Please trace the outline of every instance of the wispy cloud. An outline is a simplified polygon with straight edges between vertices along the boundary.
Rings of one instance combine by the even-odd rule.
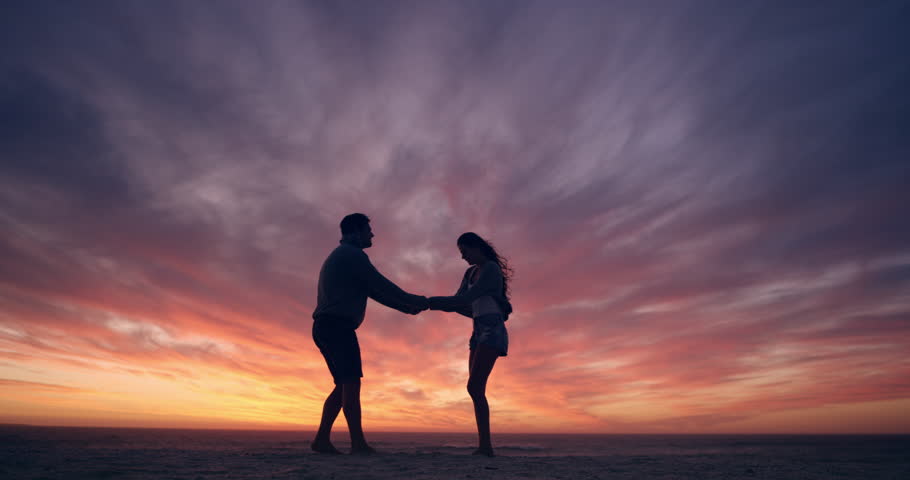
[[[910,75],[900,52],[907,9],[901,2],[770,5],[759,2],[682,2],[657,9],[637,2],[578,2],[555,5],[545,2],[383,2],[382,6],[313,2],[244,3],[114,2],[74,6],[38,2],[3,6],[0,74],[0,375],[4,390],[36,399],[33,405],[9,399],[2,420],[164,425],[312,426],[331,382],[309,332],[319,264],[337,242],[339,218],[355,210],[370,214],[377,237],[369,254],[379,269],[410,292],[429,295],[453,293],[464,269],[453,241],[466,230],[488,237],[508,256],[516,270],[510,356],[497,363],[489,388],[497,430],[691,431],[905,431],[910,365],[903,354],[910,342],[910,224],[905,219],[910,150],[906,137],[908,102],[901,90]],[[412,318],[371,304],[363,329],[366,423],[382,428],[468,430],[474,421],[464,389],[470,320],[434,311]],[[871,416],[868,424],[842,420],[846,411]],[[51,407],[64,400],[70,414],[55,416]],[[815,420],[794,422],[799,411]]]

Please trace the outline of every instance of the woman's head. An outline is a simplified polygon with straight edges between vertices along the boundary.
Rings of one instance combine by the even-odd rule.
[[[492,244],[473,232],[466,232],[458,237],[457,242],[458,247],[463,259],[471,265],[475,265],[490,261],[494,262],[499,266],[503,273],[504,285],[504,295],[509,299],[509,281],[511,280],[513,272],[506,258],[500,255],[496,250]]]

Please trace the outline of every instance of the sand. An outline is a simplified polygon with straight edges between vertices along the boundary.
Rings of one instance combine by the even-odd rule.
[[[178,453],[174,450],[167,452],[144,451],[140,456],[128,453],[70,457],[65,455],[36,462],[36,457],[20,457],[0,462],[0,478],[21,479],[80,479],[84,478],[155,479],[320,479],[356,480],[365,479],[390,480],[469,479],[473,480],[546,479],[792,479],[910,479],[907,463],[844,462],[833,459],[802,462],[726,455],[679,455],[592,457],[537,457],[501,456],[490,458],[442,453],[385,453],[366,457],[345,455],[331,456],[311,453],[234,451],[230,454],[201,451]]]
[[[748,459],[725,455],[612,457],[524,457],[502,456],[491,458],[437,453],[417,454],[393,453],[366,457],[310,455],[301,456],[297,465],[272,470],[261,478],[304,479],[403,479],[418,480],[441,479],[503,480],[512,479],[682,479],[782,479],[787,478],[808,480],[841,478],[864,479],[906,479],[909,472],[894,469],[895,465],[882,465],[839,462],[833,459],[828,462],[801,462]]]
[[[741,436],[729,437],[663,436],[566,436],[500,435],[499,456],[492,458],[471,455],[470,434],[374,434],[377,455],[365,456],[317,454],[309,450],[308,435],[298,432],[260,432],[18,427],[0,428],[0,479],[301,479],[376,480],[483,479],[696,479],[700,480],[721,479],[910,479],[910,436],[789,437]],[[586,452],[591,456],[568,456],[555,453]],[[344,443],[335,444],[345,452],[350,447]]]

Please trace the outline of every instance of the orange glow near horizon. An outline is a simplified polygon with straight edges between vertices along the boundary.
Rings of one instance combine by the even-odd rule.
[[[322,359],[308,334],[309,318],[287,328],[243,313],[211,306],[206,310],[234,326],[205,321],[196,314],[171,312],[164,318],[125,317],[107,312],[81,316],[92,320],[39,327],[41,321],[8,323],[0,331],[0,423],[88,426],[315,430],[325,395],[333,387]],[[838,357],[789,365],[786,358],[799,354],[798,347],[777,346],[766,354],[738,357],[739,368],[703,361],[684,352],[724,352],[724,346],[690,333],[681,337],[658,335],[640,346],[617,339],[607,354],[596,356],[585,353],[599,341],[579,335],[562,335],[545,321],[546,307],[537,312],[521,310],[509,322],[513,345],[511,356],[499,360],[490,381],[489,394],[496,432],[669,433],[905,433],[910,431],[907,415],[910,399],[877,397],[875,389],[831,390],[824,385],[850,373],[836,367]],[[370,302],[367,320],[359,331],[365,366],[363,396],[365,428],[376,431],[473,431],[473,413],[466,391],[468,318],[432,311],[412,318]],[[874,350],[850,358],[862,368],[862,358],[872,361]],[[856,349],[831,345],[824,348],[828,353]],[[98,305],[87,301],[88,307],[70,307],[69,313]],[[680,357],[692,363],[676,371]],[[335,427],[345,432],[343,416]],[[816,379],[814,384],[801,383],[796,379]],[[562,312],[568,326],[572,316]]]

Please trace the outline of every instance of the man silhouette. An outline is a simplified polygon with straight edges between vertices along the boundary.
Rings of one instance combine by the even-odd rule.
[[[339,412],[343,409],[350,433],[352,454],[367,454],[376,452],[366,442],[361,424],[360,390],[362,373],[360,350],[355,331],[363,321],[368,296],[384,305],[409,314],[416,314],[429,307],[427,298],[405,292],[381,274],[372,264],[363,249],[372,246],[373,235],[367,215],[355,213],[345,216],[340,224],[342,238],[338,247],[327,257],[320,271],[318,284],[317,305],[313,315],[313,339],[325,359],[336,386],[325,400],[319,430],[311,447],[315,452],[341,454],[330,442],[331,428]]]

